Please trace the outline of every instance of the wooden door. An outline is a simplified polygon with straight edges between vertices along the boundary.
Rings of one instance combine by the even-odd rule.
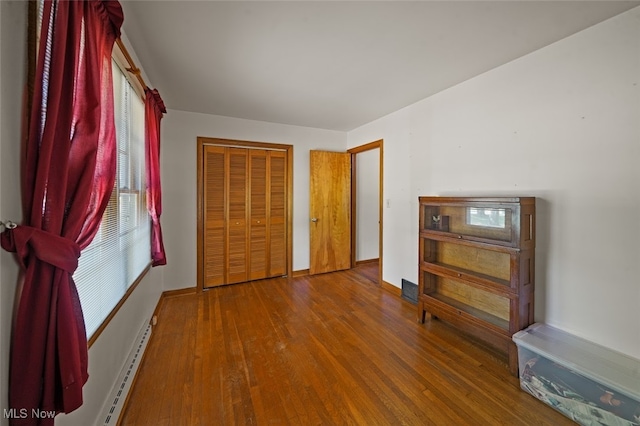
[[[203,168],[203,208],[204,212],[203,243],[203,288],[287,275],[287,152],[215,146],[205,146]]]
[[[249,211],[247,204],[248,194],[248,154],[246,149],[228,148],[227,163],[228,178],[226,181],[228,197],[227,210],[227,251],[228,255],[227,268],[227,284],[248,281],[248,249],[247,245],[249,237],[247,222]]]
[[[287,158],[287,154],[283,151],[269,151],[268,172],[268,195],[269,199],[268,206],[269,219],[268,226],[268,272],[270,277],[282,276],[287,274]]]
[[[267,175],[267,152],[264,150],[249,150],[250,170],[250,237],[249,241],[250,253],[250,280],[265,278],[267,275],[267,207],[267,188],[268,184]]]
[[[225,175],[225,147],[207,146],[204,149],[203,174],[203,208],[204,212],[203,229],[203,271],[204,288],[224,284],[226,280],[226,243],[227,239],[225,221],[226,216]]]
[[[281,151],[257,150],[249,150],[250,166],[250,236],[249,240],[250,278],[252,280],[286,275],[286,153]]]
[[[247,281],[249,276],[248,265],[249,260],[247,243],[249,238],[249,232],[247,228],[247,217],[249,210],[247,206],[248,190],[247,178],[248,174],[248,156],[245,149],[228,148],[216,146],[205,146],[204,151],[204,224],[203,246],[204,270],[204,288]]]
[[[310,274],[315,274],[347,269],[351,268],[351,155],[347,153],[319,151],[310,152]]]

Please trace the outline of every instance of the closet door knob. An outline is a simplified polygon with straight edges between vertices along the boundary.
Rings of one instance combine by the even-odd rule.
[[[316,221],[317,223],[318,219],[314,217],[315,218],[311,218],[311,221],[315,223]]]

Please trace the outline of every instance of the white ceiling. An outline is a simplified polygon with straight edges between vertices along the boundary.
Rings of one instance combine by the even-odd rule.
[[[158,88],[168,108],[179,110],[342,131],[348,131],[568,36],[638,5],[640,2],[596,1],[302,1],[277,2],[271,1],[138,1],[122,0],[125,17],[123,29],[139,59],[151,86]]]

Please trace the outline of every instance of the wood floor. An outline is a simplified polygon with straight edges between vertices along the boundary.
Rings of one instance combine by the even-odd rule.
[[[517,378],[509,375],[505,360],[471,342],[439,320],[417,324],[415,306],[380,288],[370,277],[375,264],[366,264],[349,271],[289,279],[275,279],[215,288],[202,293],[167,298],[160,308],[158,321],[120,423],[126,425],[468,425],[565,425],[573,422],[519,389]]]

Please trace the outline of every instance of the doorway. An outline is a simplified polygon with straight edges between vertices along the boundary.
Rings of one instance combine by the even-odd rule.
[[[372,262],[377,259],[378,265],[378,284],[383,285],[383,150],[383,139],[347,150],[351,155],[352,178],[351,187],[352,192],[351,215],[353,219],[351,234],[351,263],[352,267],[363,263]]]

